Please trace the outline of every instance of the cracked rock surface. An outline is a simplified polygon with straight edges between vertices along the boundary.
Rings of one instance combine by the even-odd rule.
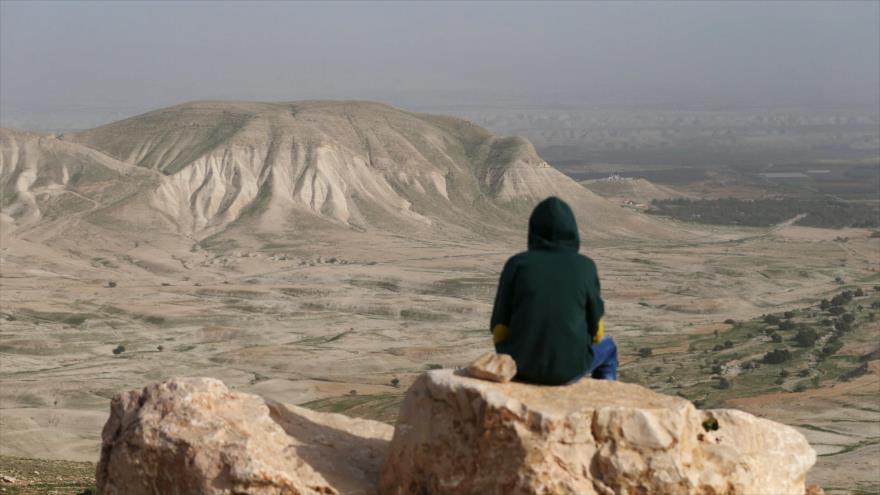
[[[805,476],[817,457],[805,438],[796,429],[735,410],[697,410],[688,400],[659,394],[635,384],[584,379],[573,385],[550,387],[515,383],[493,383],[458,375],[449,370],[436,370],[421,376],[408,391],[380,479],[380,492],[387,494],[517,494],[548,493],[601,494],[664,493],[689,494],[805,494]]]
[[[255,395],[231,391],[220,381],[208,378],[176,378],[117,395],[111,403],[111,414],[104,428],[101,459],[97,469],[97,488],[104,495],[123,494],[190,495],[195,494],[282,495],[342,494],[359,495],[375,493],[377,474],[393,430],[389,425],[327,413],[320,413],[267,401]]]

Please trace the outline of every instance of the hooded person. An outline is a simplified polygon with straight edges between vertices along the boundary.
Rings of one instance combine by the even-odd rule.
[[[528,250],[515,255],[507,261],[501,274],[490,324],[496,352],[510,355],[517,364],[517,380],[534,383],[554,385],[571,383],[590,373],[595,378],[616,379],[617,357],[616,345],[611,338],[604,338],[604,308],[596,265],[589,257],[579,254],[580,240],[575,218],[569,206],[559,198],[549,197],[536,206],[529,220]]]

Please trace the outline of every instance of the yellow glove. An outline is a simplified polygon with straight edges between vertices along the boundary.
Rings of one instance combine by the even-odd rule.
[[[596,344],[600,342],[604,336],[604,319],[600,319],[597,331],[593,339],[593,344]]]
[[[509,335],[509,329],[506,325],[498,323],[492,330],[494,344],[497,344],[507,339]]]

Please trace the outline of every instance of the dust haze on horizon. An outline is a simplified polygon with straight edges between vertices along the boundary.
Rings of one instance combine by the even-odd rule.
[[[379,100],[408,108],[435,110],[455,106],[542,108],[574,107],[691,108],[845,107],[880,114],[880,2],[680,3],[676,2],[490,3],[424,3],[186,2],[2,2],[0,8],[0,126],[45,130],[90,127],[163,106],[202,99],[285,101],[326,98]]]

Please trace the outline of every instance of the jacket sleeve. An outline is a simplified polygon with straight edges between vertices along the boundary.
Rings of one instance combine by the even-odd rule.
[[[595,278],[590,290],[588,291],[586,305],[586,320],[588,333],[594,342],[598,341],[597,337],[601,339],[600,331],[603,331],[604,303],[601,297],[601,289],[597,271],[594,268],[593,273]]]
[[[508,334],[513,302],[515,274],[515,267],[512,260],[508,260],[502,271],[499,281],[492,314],[490,324],[490,330],[492,333],[496,344],[506,339]]]

